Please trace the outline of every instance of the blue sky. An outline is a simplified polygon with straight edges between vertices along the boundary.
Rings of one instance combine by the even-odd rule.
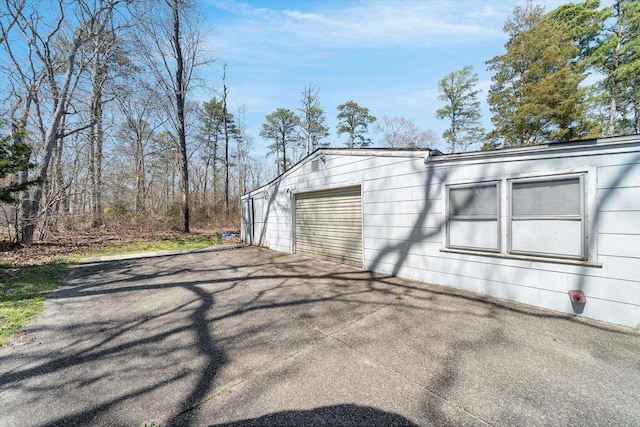
[[[447,74],[470,64],[478,75],[484,125],[491,129],[490,113],[485,101],[492,75],[486,71],[485,61],[503,53],[506,37],[502,30],[504,23],[516,5],[525,5],[525,1],[330,1],[207,1],[202,4],[203,29],[207,32],[207,48],[211,51],[216,62],[199,72],[208,87],[221,87],[222,64],[227,64],[227,83],[230,89],[231,109],[244,106],[248,133],[255,138],[254,153],[264,156],[268,143],[258,135],[266,115],[281,107],[296,110],[300,105],[301,92],[308,83],[318,85],[321,104],[325,111],[331,134],[327,139],[336,146],[344,146],[345,136],[337,137],[336,130],[337,105],[352,99],[381,119],[382,115],[404,117],[413,121],[422,129],[432,129],[440,136],[447,126],[446,121],[435,119],[435,111],[443,105],[438,99],[437,82]],[[540,1],[548,12],[566,1]],[[376,143],[381,137],[370,130],[370,136]],[[200,93],[203,101],[208,95]]]

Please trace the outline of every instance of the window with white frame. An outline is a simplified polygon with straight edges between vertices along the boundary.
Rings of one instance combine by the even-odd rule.
[[[585,174],[573,174],[539,178],[509,180],[510,197],[509,216],[509,252],[515,254],[566,258],[586,260],[585,237]]]
[[[500,252],[500,243],[499,198],[500,194],[498,182],[481,183],[446,186],[447,196],[446,247],[456,249],[466,249],[496,252]]]

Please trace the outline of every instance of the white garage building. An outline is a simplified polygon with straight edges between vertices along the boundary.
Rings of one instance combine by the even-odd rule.
[[[368,270],[461,289],[618,324],[640,328],[640,135],[570,142],[495,151],[445,155],[427,150],[365,149],[319,149],[272,182],[242,196],[242,239],[247,243],[351,265]]]

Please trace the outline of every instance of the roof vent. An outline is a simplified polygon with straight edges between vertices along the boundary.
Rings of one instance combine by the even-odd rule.
[[[319,160],[320,159],[316,158],[312,160],[311,165],[311,171],[314,172],[318,172],[319,170]]]

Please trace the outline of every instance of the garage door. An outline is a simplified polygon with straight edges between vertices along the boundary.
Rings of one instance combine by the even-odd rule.
[[[296,194],[295,213],[296,253],[306,256],[319,258],[339,263],[362,267],[362,219],[361,190],[359,186],[331,190]]]

